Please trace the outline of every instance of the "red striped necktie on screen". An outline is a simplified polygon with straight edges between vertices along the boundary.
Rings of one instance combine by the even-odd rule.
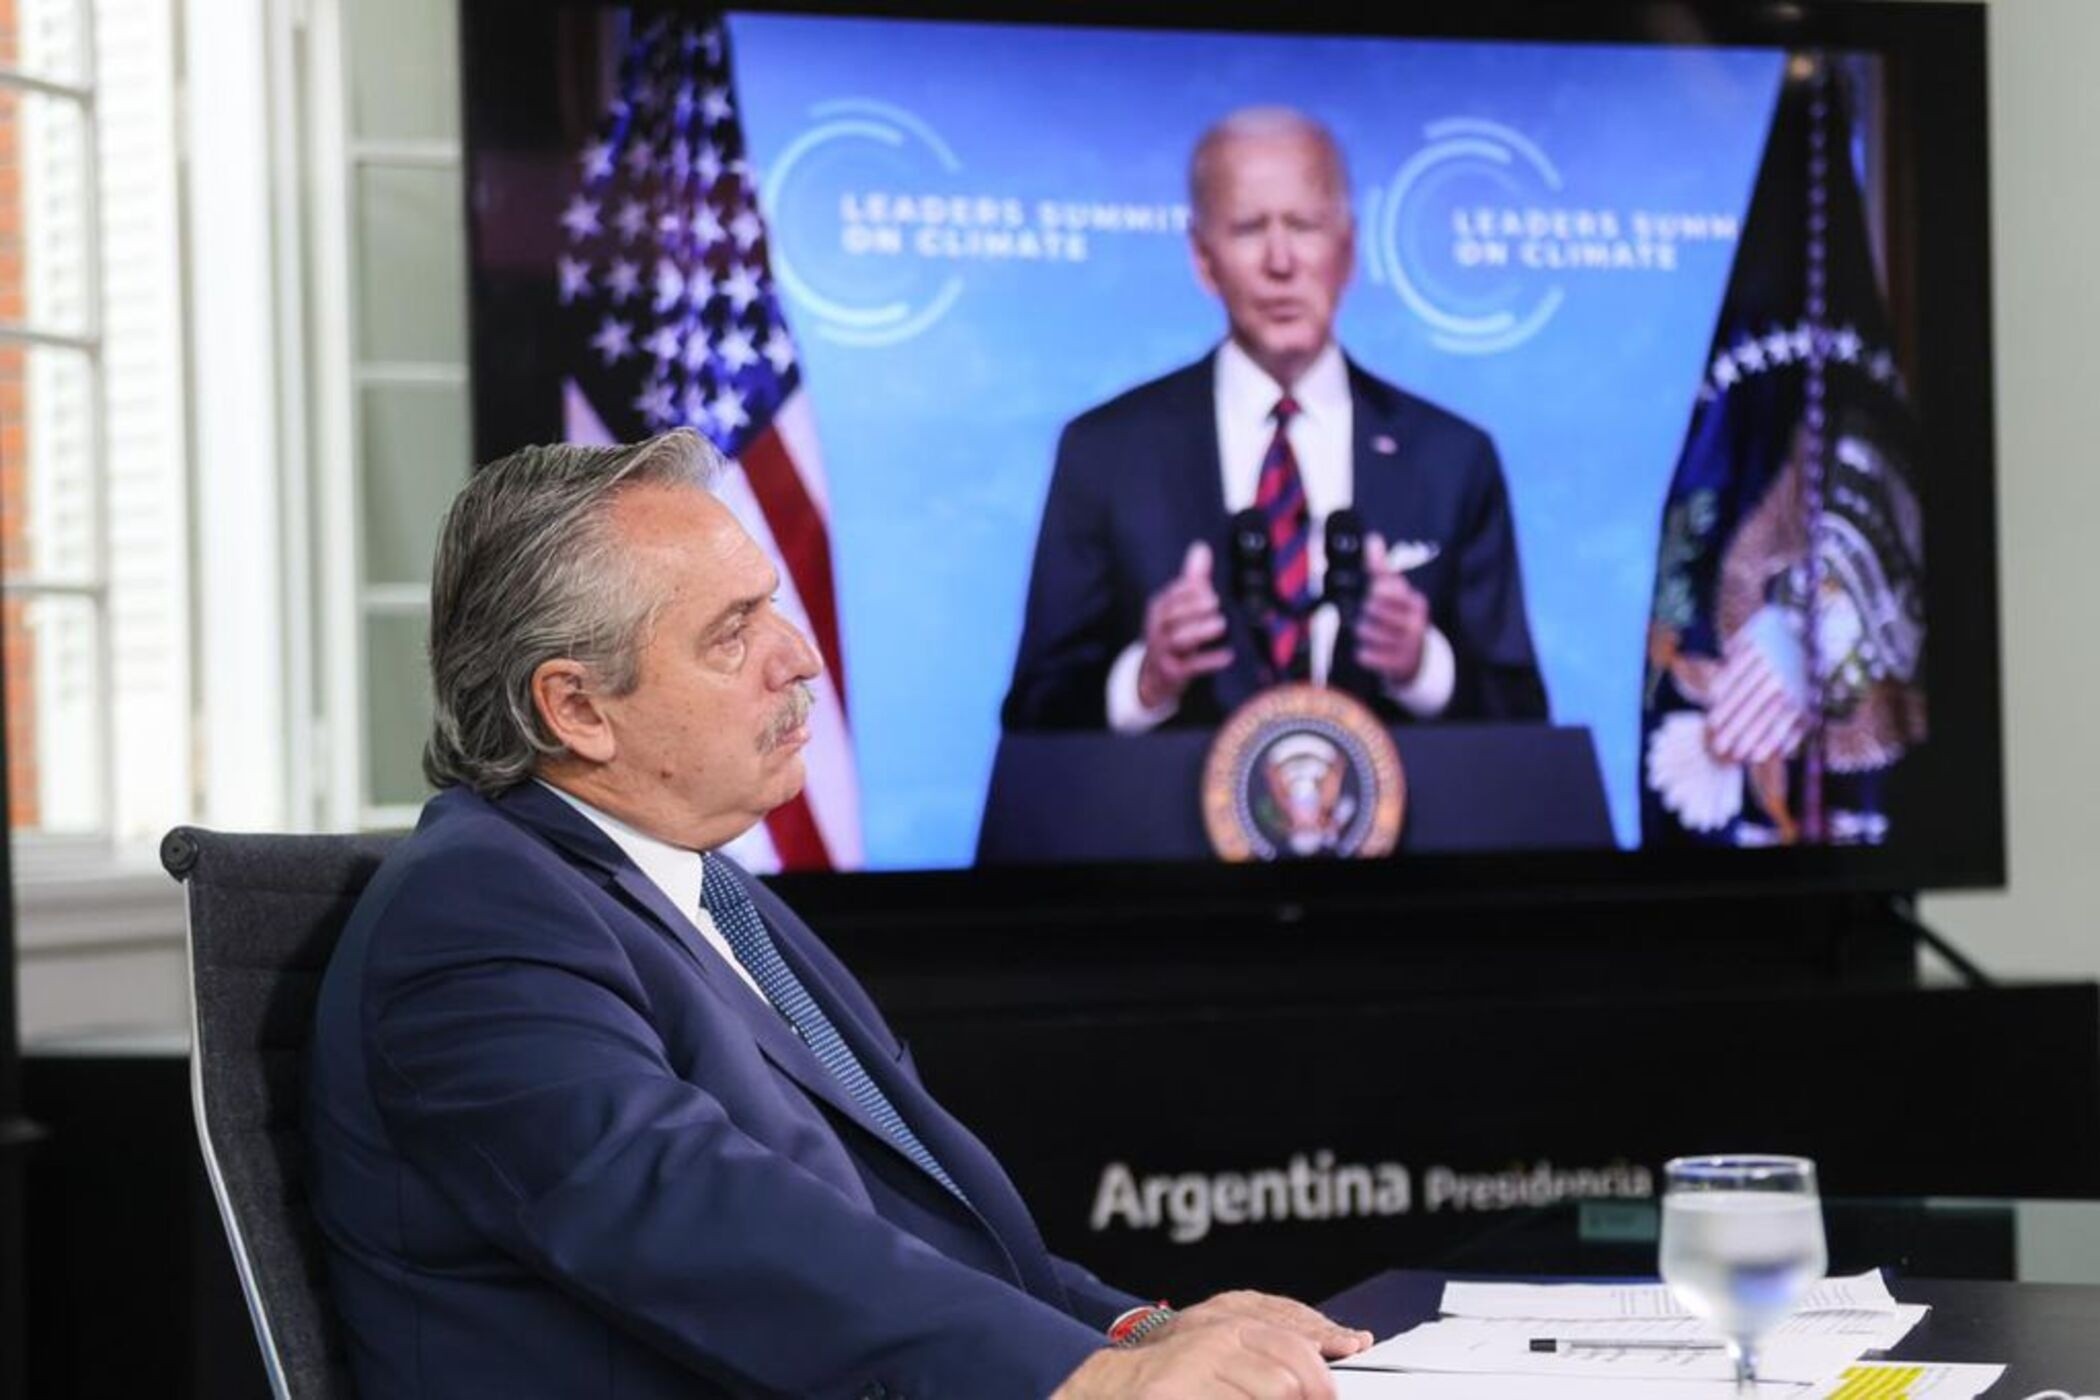
[[[1270,543],[1276,608],[1268,618],[1268,637],[1272,670],[1280,680],[1305,679],[1310,676],[1308,619],[1313,606],[1309,551],[1311,540],[1310,515],[1299,470],[1286,430],[1300,408],[1288,394],[1279,400],[1271,415],[1277,424],[1258,477],[1255,503],[1265,516]]]

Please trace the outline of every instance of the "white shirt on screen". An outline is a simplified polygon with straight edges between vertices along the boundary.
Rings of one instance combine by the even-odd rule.
[[[667,843],[640,831],[554,785],[535,779],[582,814],[615,842],[628,857],[761,1000],[768,1000],[718,929],[702,902],[705,854]]]
[[[1311,585],[1316,596],[1325,584],[1325,521],[1330,514],[1353,505],[1353,406],[1345,358],[1331,339],[1290,393],[1300,409],[1286,429],[1298,467],[1311,521],[1308,557]],[[1274,433],[1273,410],[1285,391],[1229,337],[1214,356],[1214,396],[1223,496],[1228,514],[1253,506],[1261,469]],[[1385,687],[1389,696],[1416,716],[1434,718],[1449,704],[1455,685],[1455,658],[1447,638],[1432,622],[1418,675],[1409,684]],[[1178,707],[1174,702],[1148,709],[1138,698],[1138,677],[1144,650],[1142,637],[1128,645],[1113,663],[1106,688],[1109,728],[1120,733],[1144,732],[1169,719]],[[1314,682],[1325,683],[1340,623],[1334,608],[1322,605],[1312,614],[1309,663]]]

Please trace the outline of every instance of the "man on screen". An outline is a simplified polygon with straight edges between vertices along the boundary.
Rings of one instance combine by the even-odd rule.
[[[788,908],[718,850],[801,789],[814,649],[772,604],[780,579],[754,541],[706,488],[721,460],[696,434],[681,429],[632,448],[532,447],[477,472],[446,515],[434,568],[430,644],[435,716],[424,768],[440,792],[369,883],[334,954],[319,997],[306,1107],[314,1202],[361,1397],[948,1397],[1333,1396],[1323,1362],[1370,1343],[1298,1303],[1230,1293],[1170,1316],[1050,1255],[997,1160],[927,1093],[905,1051],[851,975]]]
[[[1080,415],[1062,433],[1036,552],[1015,673],[1001,713],[1007,729],[1105,727],[1134,733],[1167,723],[1213,724],[1259,689],[1282,680],[1315,679],[1356,693],[1389,720],[1544,719],[1548,708],[1530,637],[1505,486],[1492,441],[1476,427],[1367,373],[1345,357],[1333,337],[1334,317],[1355,256],[1344,158],[1326,127],[1293,109],[1252,107],[1227,116],[1203,134],[1190,160],[1191,244],[1198,278],[1223,303],[1229,334],[1213,355]],[[1366,588],[1351,627],[1320,602],[1325,574],[1324,521],[1348,507],[1363,521]],[[1226,603],[1235,576],[1231,516],[1253,507],[1266,534],[1272,600],[1256,617]]]

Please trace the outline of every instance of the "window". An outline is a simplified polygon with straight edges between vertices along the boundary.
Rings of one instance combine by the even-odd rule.
[[[184,820],[246,831],[405,826],[425,796],[418,760],[429,707],[423,648],[429,563],[438,517],[469,469],[464,227],[454,6],[425,0],[0,0],[0,550],[23,1029],[25,1041],[113,1027],[171,1029],[184,1021],[180,895],[152,857],[159,835]]]
[[[82,0],[0,0],[0,558],[4,558],[4,639],[10,815],[26,869],[51,850],[152,840],[188,811],[188,606],[181,298],[169,17],[165,8],[127,0],[90,7]]]
[[[336,56],[310,73],[314,127],[309,159],[318,177],[312,220],[317,235],[314,388],[322,427],[316,445],[325,519],[340,522],[319,541],[324,727],[331,736],[323,823],[333,828],[407,826],[428,793],[419,765],[430,709],[425,649],[429,574],[439,518],[470,469],[465,226],[457,66],[456,6],[417,0],[322,0],[314,6],[314,53]]]
[[[180,898],[151,857],[159,835],[194,812],[191,524],[175,61],[175,6],[144,0],[0,0],[0,618],[20,980],[21,1034],[31,1040],[94,1026],[178,1025],[182,1003]]]

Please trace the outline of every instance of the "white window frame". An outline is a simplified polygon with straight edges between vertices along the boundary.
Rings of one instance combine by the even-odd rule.
[[[181,290],[187,496],[187,711],[179,743],[188,755],[188,821],[224,830],[289,831],[400,827],[413,823],[415,804],[379,805],[368,790],[367,621],[427,610],[426,587],[364,578],[362,472],[363,390],[376,385],[464,386],[469,368],[462,362],[386,362],[358,346],[357,179],[372,168],[462,169],[462,142],[359,139],[353,128],[348,0],[165,0],[172,27]],[[141,965],[181,950],[181,894],[145,843],[128,847],[105,838],[71,843],[15,840],[24,1033],[35,1033],[38,977],[89,981],[124,958]],[[165,971],[141,972],[114,999],[113,1027],[175,1025],[182,993],[159,985]],[[106,613],[100,629],[102,686],[113,687]],[[62,85],[91,101],[91,81]],[[107,520],[97,535],[107,561]]]
[[[310,453],[307,442],[298,70],[307,52],[298,0],[170,0],[166,12],[174,114],[179,339],[183,361],[183,478],[187,482],[185,712],[168,739],[187,755],[187,809],[170,816],[228,830],[310,831],[318,822],[312,656]],[[26,1038],[93,1029],[176,1028],[187,998],[177,978],[183,933],[180,888],[160,869],[153,841],[121,842],[107,829],[96,839],[14,837],[22,1032]],[[102,666],[106,717],[114,714],[108,599],[107,407],[98,376],[93,431],[97,434]],[[36,1003],[39,985],[77,989],[100,981],[110,990],[54,1010]],[[100,315],[90,328],[99,353]],[[92,102],[92,78],[77,83]]]
[[[363,463],[365,389],[377,386],[467,386],[467,362],[381,360],[370,355],[359,340],[356,312],[360,255],[357,195],[361,175],[374,169],[464,170],[462,140],[371,139],[354,132],[351,100],[353,67],[358,61],[343,21],[344,7],[356,0],[310,0],[311,52],[335,56],[334,64],[316,62],[304,77],[312,126],[307,151],[314,172],[312,213],[315,302],[310,364],[314,373],[316,478],[321,484],[321,515],[334,523],[317,537],[322,704],[318,727],[328,740],[315,761],[326,764],[322,824],[335,830],[404,828],[415,824],[420,803],[378,803],[370,790],[366,697],[371,680],[367,640],[373,618],[428,615],[428,586],[373,582],[365,577]]]
[[[96,38],[92,0],[71,0],[79,76],[71,81],[0,66],[0,89],[72,106],[81,123],[80,218],[94,249],[82,262],[82,327],[76,332],[28,321],[0,323],[0,343],[77,354],[85,367],[88,404],[87,445],[89,537],[85,576],[62,579],[25,571],[0,577],[0,592],[11,598],[77,597],[91,607],[95,657],[94,738],[98,784],[96,832],[85,836],[26,833],[15,841],[15,868],[28,872],[51,863],[77,864],[83,856],[107,847],[116,809],[113,659],[109,580],[110,533],[105,375],[102,304],[104,228],[100,208],[100,123],[96,100]],[[9,685],[35,684],[35,677],[8,677]],[[25,259],[25,272],[34,277],[35,269]]]

